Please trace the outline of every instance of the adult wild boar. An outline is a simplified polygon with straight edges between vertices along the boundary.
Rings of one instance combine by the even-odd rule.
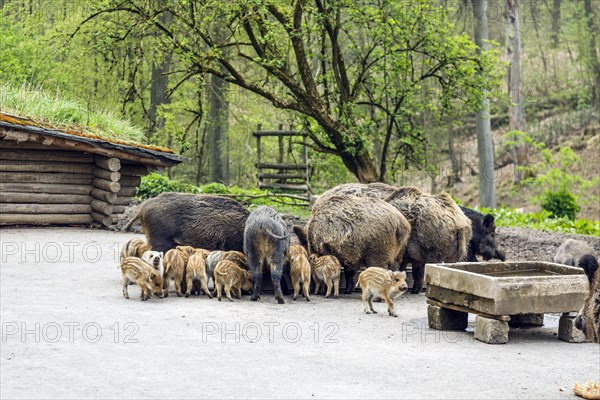
[[[490,214],[483,214],[468,208],[461,206],[459,207],[467,217],[471,220],[472,234],[468,247],[467,261],[472,262],[478,262],[476,255],[481,255],[484,260],[498,259],[504,262],[506,258],[504,252],[498,249],[495,242],[495,234],[496,226],[494,216]]]
[[[311,216],[307,223],[305,230],[298,226],[294,226],[294,231],[303,243],[308,245],[309,252],[321,255],[333,255],[338,259],[344,269],[346,284],[346,293],[351,293],[354,287],[354,276],[357,272],[373,266],[387,268],[399,263],[405,252],[411,229],[407,219],[391,205],[381,200],[367,197],[363,198],[349,195],[331,195],[320,197],[314,204]]]
[[[251,300],[255,301],[260,298],[262,285],[263,271],[267,269],[270,271],[275,297],[279,304],[285,303],[281,288],[281,281],[284,264],[287,258],[290,242],[290,232],[280,215],[273,208],[262,206],[252,212],[247,219],[244,232],[244,241],[243,245],[254,284],[253,293]]]
[[[234,200],[228,198],[210,195],[201,195],[178,193],[163,193],[145,201],[139,206],[135,214],[123,230],[127,231],[137,219],[141,219],[142,228],[153,250],[165,252],[179,245],[184,245],[209,250],[234,250],[241,251],[243,247],[243,235],[245,223],[249,213],[244,207]]]
[[[434,195],[424,193],[415,187],[403,187],[397,188],[381,183],[371,184],[344,184],[327,191],[323,196],[340,193],[353,193],[361,197],[383,199],[403,214],[411,225],[411,231],[405,255],[402,261],[401,269],[405,269],[409,262],[413,267],[413,283],[412,293],[419,293],[423,285],[424,265],[428,263],[455,262],[462,260],[467,254],[468,244],[472,236],[471,222],[447,193],[442,193]]]
[[[571,239],[566,239],[560,246],[553,260],[556,263],[572,266],[579,266],[581,260],[585,255],[589,255],[593,256],[593,249],[586,241]]]

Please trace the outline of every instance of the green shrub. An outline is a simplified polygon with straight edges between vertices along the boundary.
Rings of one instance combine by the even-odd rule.
[[[136,197],[141,200],[151,198],[156,196],[163,192],[175,192],[196,193],[200,192],[199,188],[193,185],[180,182],[179,181],[171,180],[167,177],[156,173],[152,173],[143,177],[140,186],[138,187]]]
[[[579,219],[573,220],[566,217],[554,217],[550,211],[543,210],[536,213],[525,213],[509,208],[502,208],[493,209],[483,208],[478,211],[492,214],[495,218],[497,226],[521,227],[541,230],[580,234],[598,236],[600,236],[600,221],[592,221],[584,219]]]
[[[552,213],[552,217],[556,218],[565,217],[571,220],[575,220],[576,214],[580,211],[580,207],[575,196],[566,190],[564,190],[557,192],[547,191],[542,195],[541,204],[542,209]]]

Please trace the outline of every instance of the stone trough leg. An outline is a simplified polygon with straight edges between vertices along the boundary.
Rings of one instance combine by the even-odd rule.
[[[514,328],[535,327],[544,326],[544,314],[518,314],[516,315],[510,315],[511,318],[509,322],[509,326]]]
[[[508,340],[509,327],[508,322],[499,320],[488,318],[478,315],[475,320],[474,335],[475,339],[490,344],[505,344]]]
[[[466,330],[468,323],[468,313],[449,309],[432,305],[428,305],[428,322],[430,328],[440,330]]]
[[[558,335],[559,339],[571,343],[580,343],[585,342],[586,338],[583,332],[575,327],[575,316],[571,315],[568,313],[564,313],[559,320],[559,328]]]

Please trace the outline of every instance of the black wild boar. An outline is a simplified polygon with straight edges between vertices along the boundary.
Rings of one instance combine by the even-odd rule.
[[[254,286],[251,300],[255,301],[260,298],[262,285],[263,271],[269,269],[274,289],[275,298],[279,304],[285,303],[281,288],[281,281],[284,264],[287,258],[290,242],[290,232],[282,218],[273,208],[261,206],[250,214],[246,222],[244,233],[244,251],[247,256],[248,264],[252,277]]]
[[[391,205],[379,199],[366,197],[362,198],[350,195],[331,195],[320,197],[315,203],[312,210],[312,214],[306,225],[306,230],[298,226],[293,227],[301,242],[308,245],[310,254],[327,255],[333,255],[338,259],[343,268],[346,281],[346,294],[351,293],[354,288],[354,277],[355,273],[373,266],[384,268],[392,268],[399,263],[405,253],[411,229],[407,219]]]
[[[471,221],[472,233],[468,248],[467,261],[472,262],[478,262],[476,255],[481,255],[485,261],[492,259],[498,259],[502,261],[506,259],[504,252],[498,249],[495,242],[495,234],[496,226],[494,217],[490,214],[484,215],[474,210],[461,206],[461,210]]]
[[[154,251],[165,252],[179,245],[190,246],[210,250],[234,250],[241,251],[243,247],[243,235],[245,223],[249,213],[244,207],[234,200],[222,197],[210,195],[199,195],[179,193],[163,193],[145,201],[139,206],[135,214],[123,230],[127,231],[137,219],[141,218],[142,229]]]

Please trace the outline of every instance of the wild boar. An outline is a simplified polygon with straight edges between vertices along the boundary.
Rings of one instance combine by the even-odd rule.
[[[584,332],[588,340],[600,344],[600,270],[598,262],[596,258],[589,254],[585,254],[579,261],[579,266],[584,269],[589,281],[590,287],[589,295],[582,308],[579,312],[575,320],[576,327]]]
[[[314,294],[317,295],[320,291],[321,283],[325,283],[326,289],[325,298],[330,297],[333,288],[334,298],[338,298],[341,273],[341,267],[340,263],[336,257],[331,255],[319,256],[313,253],[310,257],[310,261],[312,264],[312,277],[315,283],[315,287]]]
[[[257,301],[260,297],[262,284],[263,270],[269,270],[274,288],[275,298],[279,304],[285,303],[281,288],[281,281],[284,263],[287,257],[290,239],[290,233],[285,223],[281,217],[273,208],[262,206],[252,212],[247,219],[244,235],[244,252],[247,256],[249,268],[254,284],[253,294],[250,300]]]
[[[181,250],[175,249],[171,249],[165,254],[163,262],[164,264],[164,296],[168,298],[168,292],[170,284],[170,279],[173,278],[176,291],[178,297],[181,297],[183,292],[182,286],[185,275],[185,269],[189,256]]]
[[[483,214],[466,207],[460,206],[460,208],[471,222],[472,234],[469,242],[466,260],[470,262],[478,262],[476,255],[481,255],[485,261],[492,259],[498,259],[502,261],[506,259],[504,252],[498,249],[495,242],[496,223],[493,215],[489,214]]]
[[[141,290],[140,300],[145,301],[150,299],[153,293],[158,297],[163,297],[163,283],[162,278],[152,266],[142,259],[137,257],[125,257],[120,264],[122,275],[122,290],[123,296],[127,299],[129,299],[128,288],[129,281],[137,283]]]
[[[387,304],[388,308],[388,314],[394,317],[398,316],[394,308],[394,299],[405,292],[408,288],[406,282],[406,273],[404,272],[386,270],[378,267],[370,267],[360,273],[356,287],[360,286],[362,293],[362,300],[365,313],[378,313],[374,310],[372,302],[373,298],[378,297],[383,298]]]
[[[583,256],[587,254],[592,255],[594,254],[592,247],[586,242],[582,240],[566,239],[559,247],[555,256],[553,260],[556,263],[572,266],[578,266],[580,260]]]
[[[121,250],[120,255],[120,261],[129,256],[139,257],[141,258],[143,254],[147,251],[151,250],[151,246],[144,240],[140,238],[134,238],[129,240]]]
[[[213,296],[209,291],[207,285],[206,258],[209,253],[207,250],[198,250],[191,255],[190,255],[186,266],[186,270],[185,274],[186,278],[186,292],[185,297],[189,297],[192,294],[200,294],[200,290],[211,299]]]
[[[374,184],[347,184],[336,187],[326,192],[323,197],[340,192],[345,193],[352,191],[361,197],[381,199],[395,207],[408,221],[412,229],[404,258],[401,265],[401,269],[405,270],[408,263],[412,263],[414,283],[412,293],[420,293],[423,283],[424,264],[428,263],[455,262],[462,260],[467,256],[468,245],[472,235],[471,222],[448,194],[443,192],[435,195],[425,194],[415,187],[402,187],[398,188],[380,183]]]
[[[310,301],[309,291],[311,279],[311,266],[308,259],[308,254],[305,248],[300,245],[291,245],[289,251],[288,258],[290,266],[290,271],[291,279],[294,290],[293,299],[296,300],[300,291],[300,287],[302,284],[302,292],[307,302]]]
[[[411,230],[410,225],[407,220],[395,207],[379,199],[366,197],[362,198],[349,195],[338,195],[334,194],[320,197],[315,203],[305,229],[296,225],[292,228],[304,245],[308,246],[310,254],[335,256],[343,267],[346,280],[346,293],[351,293],[354,288],[354,274],[358,271],[374,266],[388,268],[397,266],[404,256]]]
[[[141,219],[142,228],[153,250],[165,252],[179,245],[185,245],[210,250],[234,250],[241,251],[243,247],[243,234],[246,220],[249,213],[242,205],[232,199],[210,195],[200,195],[180,193],[163,193],[145,201],[140,205],[132,218],[123,230],[127,231],[137,219]]]
[[[239,299],[241,298],[241,289],[247,291],[252,289],[251,273],[239,267],[235,262],[228,260],[222,260],[216,265],[214,272],[214,281],[218,300],[221,301],[222,297],[222,291],[224,290],[226,297],[232,302],[231,290],[234,289],[234,296]]]

